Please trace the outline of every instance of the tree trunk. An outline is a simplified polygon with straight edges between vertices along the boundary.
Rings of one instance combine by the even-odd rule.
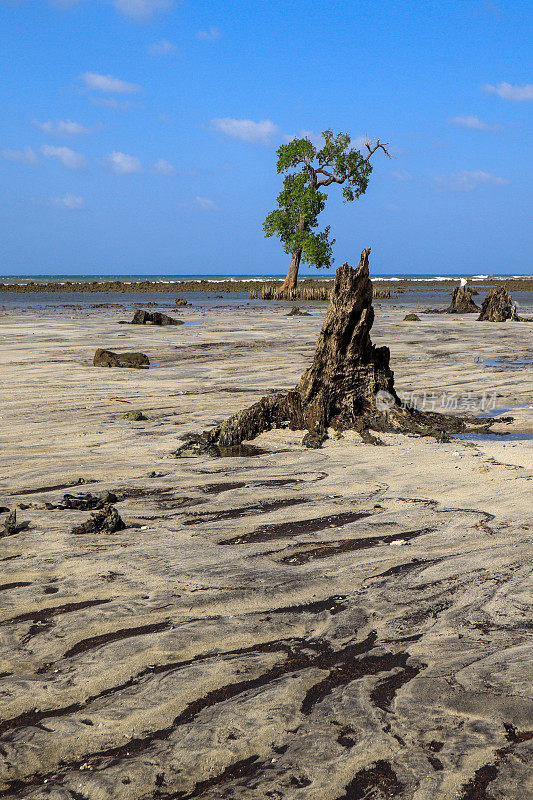
[[[372,304],[372,285],[369,277],[368,262],[370,248],[363,250],[357,271],[346,264],[338,268],[331,300],[317,344],[312,364],[303,374],[297,386],[286,394],[267,395],[250,407],[232,416],[216,428],[193,437],[177,451],[177,455],[205,452],[217,453],[217,447],[230,447],[254,438],[263,431],[278,427],[288,427],[294,430],[306,430],[322,440],[328,426],[337,430],[352,429],[364,434],[370,429],[377,431],[409,432],[445,439],[448,432],[457,433],[466,430],[466,422],[485,426],[494,421],[448,416],[434,412],[423,412],[402,404],[394,389],[394,377],[389,365],[389,347],[374,347],[370,337],[374,316]]]
[[[302,248],[299,246],[292,256],[288,272],[285,280],[280,289],[280,291],[290,291],[296,288],[297,284],[297,280],[300,261],[301,260]]]

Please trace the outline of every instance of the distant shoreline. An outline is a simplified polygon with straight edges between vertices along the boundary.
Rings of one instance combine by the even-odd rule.
[[[19,283],[0,283],[0,292],[9,293],[80,293],[84,292],[155,293],[188,293],[195,292],[221,294],[250,292],[260,290],[261,285],[281,286],[282,279],[256,278],[237,280],[218,280],[214,278],[202,280],[148,280],[144,279],[137,281],[107,280],[53,281],[45,282],[29,280]],[[460,283],[458,277],[418,278],[400,278],[390,276],[392,278],[380,277],[373,279],[377,288],[394,291],[444,291],[452,289]],[[479,276],[468,280],[468,285],[482,290],[497,285],[504,285],[508,291],[533,291],[533,277]],[[299,281],[299,287],[306,288],[333,286],[333,280],[306,278]]]

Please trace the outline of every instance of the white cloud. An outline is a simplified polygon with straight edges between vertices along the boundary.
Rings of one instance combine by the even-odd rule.
[[[111,170],[117,174],[127,174],[138,173],[142,171],[142,165],[140,160],[136,157],[117,151],[112,151],[104,160],[104,164]]]
[[[197,205],[204,210],[212,210],[216,208],[214,201],[210,198],[201,196],[196,196],[195,201],[196,205]]]
[[[161,174],[166,175],[171,175],[175,173],[175,167],[171,163],[164,159],[159,159],[154,166],[155,171]]]
[[[407,182],[413,180],[413,176],[405,170],[401,170],[393,171],[391,175],[393,179],[399,182]]]
[[[297,135],[284,135],[283,138],[284,142],[288,143],[292,141],[297,138],[308,138],[314,146],[320,149],[324,146],[324,141],[322,135],[314,132],[313,130],[301,129]]]
[[[204,41],[214,41],[220,38],[221,33],[219,29],[212,25],[209,29],[203,30],[199,30],[197,34],[197,38]]]
[[[515,101],[524,101],[533,100],[533,84],[525,84],[522,86],[514,85],[504,82],[502,82],[496,86],[487,84],[482,87],[484,91],[497,95],[504,99]]]
[[[435,178],[435,185],[437,189],[456,192],[469,192],[483,186],[502,186],[510,184],[508,180],[485,171],[470,171],[464,170],[460,172],[449,176],[439,176]]]
[[[114,0],[114,6],[120,12],[132,18],[141,20],[150,18],[157,13],[163,12],[169,10],[173,5],[172,0]]]
[[[248,143],[258,143],[268,145],[273,135],[278,134],[279,128],[270,120],[264,120],[257,122],[247,119],[221,118],[211,120],[212,125],[218,130],[227,135],[241,140]]]
[[[64,166],[72,170],[81,170],[86,168],[87,162],[85,158],[80,154],[67,147],[58,147],[46,145],[41,146],[41,152],[45,157],[59,160]]]
[[[464,117],[453,117],[448,120],[448,124],[470,129],[483,130],[497,130],[502,127],[498,125],[491,125],[480,120],[477,116],[468,116]]]
[[[88,89],[96,90],[116,94],[124,94],[139,92],[142,88],[136,84],[118,79],[110,75],[103,75],[93,72],[86,72],[80,76]]]
[[[161,39],[161,40],[152,44],[149,49],[152,54],[161,55],[168,55],[176,51],[176,46],[172,43],[166,39]]]
[[[33,124],[47,134],[54,134],[67,136],[71,136],[90,133],[90,129],[78,123],[69,120],[61,121],[57,121],[55,125],[51,120],[43,122],[34,119]]]
[[[27,147],[23,150],[19,150],[3,149],[0,153],[1,157],[9,161],[30,164],[37,163],[38,159],[37,155],[31,147]]]
[[[358,150],[362,152],[364,156],[368,155],[368,151],[365,145],[371,141],[368,136],[364,135],[365,136],[359,136],[351,139],[351,146]]]
[[[83,197],[75,195],[71,193],[67,193],[60,197],[52,197],[50,200],[50,205],[57,207],[65,208],[71,210],[81,209],[85,207],[85,201]]]

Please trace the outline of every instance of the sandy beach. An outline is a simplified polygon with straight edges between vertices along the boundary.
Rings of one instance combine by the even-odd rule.
[[[303,432],[279,430],[264,433],[252,443],[260,450],[251,456],[175,458],[183,436],[204,431],[271,391],[293,388],[312,357],[326,306],[311,308],[311,316],[287,317],[283,307],[185,308],[172,312],[187,324],[166,328],[120,325],[130,314],[112,309],[23,313],[15,310],[0,317],[2,380],[0,387],[0,505],[17,511],[20,533],[0,539],[0,761],[0,796],[13,800],[128,800],[196,798],[342,800],[395,797],[412,800],[520,800],[533,795],[525,754],[532,737],[530,593],[533,475],[532,323],[478,323],[475,315],[423,315],[420,322],[404,322],[400,297],[395,307],[377,307],[373,343],[389,346],[398,394],[432,411],[513,416],[513,422],[495,424],[497,434],[443,442],[400,434],[379,434],[384,446],[365,445],[357,433],[333,434],[318,451],[302,447]],[[73,535],[70,529],[89,517],[88,511],[54,509],[66,493],[113,491],[126,528],[113,534]],[[91,362],[97,347],[146,353],[151,369],[96,369]],[[132,422],[122,415],[138,408],[147,420]]]

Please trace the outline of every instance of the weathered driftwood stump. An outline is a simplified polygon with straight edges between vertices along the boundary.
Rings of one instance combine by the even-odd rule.
[[[250,407],[233,415],[219,426],[200,435],[191,437],[177,452],[178,456],[203,452],[217,452],[217,447],[226,448],[253,439],[263,431],[279,427],[308,431],[320,439],[328,427],[338,430],[354,429],[370,440],[368,430],[381,431],[410,432],[446,440],[448,434],[465,431],[467,422],[477,424],[474,419],[463,419],[403,406],[394,389],[394,376],[389,364],[390,352],[388,347],[375,347],[369,335],[373,324],[372,289],[368,266],[370,248],[363,250],[358,268],[354,270],[346,263],[338,268],[330,304],[318,340],[312,364],[303,374],[297,386],[289,393],[266,396]]]
[[[450,306],[446,309],[446,313],[472,313],[479,312],[479,308],[472,299],[472,291],[467,285],[454,288]]]
[[[477,321],[482,321],[503,322],[507,320],[520,321],[516,311],[516,307],[504,286],[494,287],[490,290],[482,304],[481,311]]]

